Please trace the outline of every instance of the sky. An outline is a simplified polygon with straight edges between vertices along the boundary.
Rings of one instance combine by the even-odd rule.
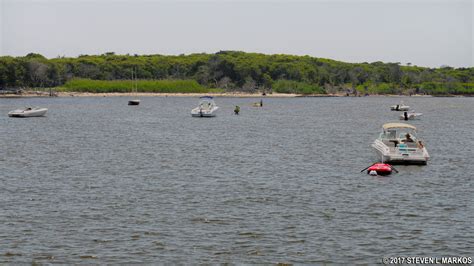
[[[306,55],[349,62],[376,62],[374,61],[409,63],[420,66],[437,67],[444,65],[456,67],[474,67],[474,0],[315,0],[311,1],[269,0],[252,1],[244,0],[207,1],[199,0],[75,0],[0,0],[0,55],[23,56],[31,52],[39,53],[49,58],[60,56],[74,57],[83,54],[100,54],[113,51],[118,54],[159,54],[172,55],[196,53],[213,53],[223,50],[234,50],[272,54],[283,54]]]

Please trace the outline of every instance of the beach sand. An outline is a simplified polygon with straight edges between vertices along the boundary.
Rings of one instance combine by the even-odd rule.
[[[273,98],[281,98],[304,97],[347,97],[346,93],[324,94],[298,94],[276,93],[269,93],[264,96],[260,93],[229,92],[221,93],[139,93],[101,93],[79,92],[54,92],[55,96],[62,97],[200,97],[204,96],[223,97],[260,98],[258,97]],[[34,97],[49,97],[49,93],[41,91],[27,91],[20,94],[0,94],[0,98],[11,98]],[[383,97],[398,97],[401,95],[370,95],[368,96]],[[415,97],[433,97],[430,95],[415,95]],[[357,97],[354,95],[350,95],[350,97]]]
[[[260,95],[262,94],[255,93],[257,94],[247,93],[86,93],[66,92],[58,93],[58,96],[63,97],[71,96],[74,97],[133,97],[200,97],[205,96],[222,97],[295,97],[299,95],[295,94],[268,94],[265,96]]]

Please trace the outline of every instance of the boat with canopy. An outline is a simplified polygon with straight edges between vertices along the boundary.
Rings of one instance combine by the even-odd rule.
[[[394,164],[426,164],[430,157],[424,143],[417,135],[417,130],[415,126],[404,123],[388,123],[383,125],[382,132],[376,140],[372,143],[372,147],[383,162]]]
[[[200,98],[199,106],[191,110],[191,113],[192,117],[212,117],[216,116],[216,112],[219,108],[216,104],[211,96],[204,96]]]

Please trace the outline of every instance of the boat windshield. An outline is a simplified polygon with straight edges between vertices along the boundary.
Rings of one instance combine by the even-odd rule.
[[[199,102],[199,106],[202,107],[210,107],[215,105],[214,101],[211,99],[203,99]]]
[[[413,140],[417,139],[416,138],[416,133],[414,130],[410,130],[405,128],[401,129],[400,129],[391,128],[386,130],[380,134],[380,138],[384,140],[400,140],[407,139],[407,136]]]

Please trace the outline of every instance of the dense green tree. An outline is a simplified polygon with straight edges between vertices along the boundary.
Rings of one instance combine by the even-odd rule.
[[[0,56],[0,88],[48,87],[61,86],[74,79],[106,80],[131,80],[131,70],[135,69],[138,78],[142,80],[194,80],[206,87],[233,90],[255,91],[261,89],[272,89],[278,80],[279,91],[285,91],[281,86],[292,85],[291,91],[313,91],[318,91],[322,88],[329,92],[346,92],[349,87],[362,93],[410,93],[414,92],[436,94],[450,93],[455,94],[473,94],[474,68],[454,68],[447,66],[439,68],[429,68],[414,66],[408,64],[375,62],[371,63],[346,63],[328,59],[289,55],[268,55],[235,51],[222,51],[215,54],[195,54],[174,56],[154,55],[120,55],[110,52],[100,55],[81,55],[76,58],[59,57],[48,59],[39,54],[31,53],[23,57]],[[293,81],[297,83],[290,83],[286,81]]]

